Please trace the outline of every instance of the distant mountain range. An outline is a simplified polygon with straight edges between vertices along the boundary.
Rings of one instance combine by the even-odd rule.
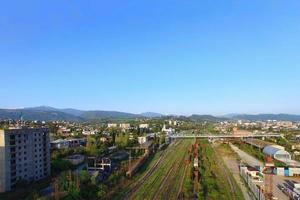
[[[16,120],[21,119],[21,117],[25,120],[32,120],[53,121],[60,120],[71,121],[75,121],[98,120],[105,120],[125,119],[148,118],[156,118],[164,116],[160,113],[146,112],[148,113],[135,114],[123,112],[111,111],[86,111],[75,109],[69,108],[65,109],[61,109],[45,106],[40,106],[38,107],[34,107],[19,109],[0,109],[0,119],[12,119]]]
[[[60,120],[71,121],[80,121],[84,120],[83,118],[60,111],[56,110],[44,110],[46,109],[37,110],[30,108],[32,109],[0,109],[0,119],[10,119],[17,120],[22,118],[25,120],[33,120],[52,121]]]
[[[195,121],[209,121],[213,122],[220,121],[228,120],[228,118],[218,117],[217,117],[210,115],[199,115],[193,114],[195,115],[191,115],[189,118],[190,120]]]
[[[159,113],[151,112],[146,112],[144,113],[139,114],[144,117],[151,118],[157,118],[165,116]]]
[[[100,120],[114,120],[123,119],[156,118],[185,120],[200,121],[210,121],[217,122],[215,121],[234,120],[247,120],[254,121],[263,120],[261,121],[270,120],[277,120],[296,121],[300,121],[300,115],[278,114],[260,114],[256,115],[238,114],[230,114],[218,117],[210,115],[196,115],[196,114],[189,116],[166,116],[160,113],[148,112],[137,114],[123,112],[113,111],[86,111],[75,109],[69,108],[65,109],[61,109],[45,106],[38,106],[40,107],[35,107],[19,109],[0,109],[0,119],[12,119],[16,120],[21,119],[21,117],[25,120],[31,120],[54,121],[60,120],[71,121],[77,121]]]

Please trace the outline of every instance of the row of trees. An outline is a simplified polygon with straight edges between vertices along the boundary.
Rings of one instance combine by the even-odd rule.
[[[109,199],[111,191],[109,188],[113,188],[117,186],[120,181],[124,176],[118,171],[111,174],[107,180],[98,185],[96,176],[90,177],[86,170],[82,170],[78,175],[76,175],[70,172],[65,172],[61,173],[59,177],[55,181],[53,186],[56,190],[54,192],[54,199],[57,198],[64,200],[70,200],[87,199],[92,200],[105,199]],[[38,196],[34,196],[37,198],[29,198],[32,199],[38,199]]]

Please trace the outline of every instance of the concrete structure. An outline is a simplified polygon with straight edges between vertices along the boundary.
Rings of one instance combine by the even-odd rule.
[[[65,139],[69,142],[69,146],[70,148],[75,147],[85,146],[86,144],[86,138],[72,138],[70,139]]]
[[[113,123],[109,123],[111,124],[108,124],[108,128],[117,128],[117,124]]]
[[[177,126],[181,123],[180,122],[176,120],[172,121],[173,120],[169,120],[169,125],[172,126],[172,125]]]
[[[69,146],[69,142],[63,139],[57,139],[59,140],[52,141],[50,142],[51,148],[52,149],[61,149],[68,148]]]
[[[244,138],[243,141],[246,142],[246,143],[258,148],[265,154],[270,156],[277,160],[282,162],[286,164],[287,166],[300,167],[300,163],[294,160],[291,160],[291,156],[289,152],[285,151],[285,148],[281,146],[268,142],[262,140],[251,138]]]
[[[97,134],[97,130],[83,130],[82,133],[82,135],[93,135]]]
[[[119,127],[123,130],[129,130],[131,127],[132,126],[128,123],[122,123],[124,124],[120,124]]]
[[[58,131],[56,132],[61,135],[66,135],[67,136],[71,134],[71,129],[66,127],[59,127]]]
[[[37,181],[46,177],[50,175],[50,146],[49,133],[48,129],[44,128],[24,128],[16,129],[12,129],[0,130],[0,192],[8,191],[19,181],[23,181],[32,182]]]
[[[148,129],[149,128],[149,124],[140,124],[139,127],[141,129]]]
[[[112,163],[110,159],[108,158],[102,158],[101,160],[94,157],[88,157],[90,165],[88,165],[88,171],[101,170],[111,171]]]
[[[300,177],[300,168],[294,168],[290,167],[289,169],[288,167],[288,172],[290,177],[297,176],[295,177]]]
[[[86,142],[86,139],[84,138],[75,138],[71,139],[60,139],[53,141],[50,142],[51,145],[51,149],[61,149],[75,147],[84,146]]]
[[[176,134],[175,133],[175,129],[169,128],[167,130],[165,123],[162,129],[162,132],[164,132],[168,135]]]
[[[286,168],[280,167],[278,167],[274,169],[274,174],[279,175],[277,176],[293,177],[300,177],[300,168],[296,167],[284,167]]]
[[[75,166],[80,164],[84,162],[85,158],[84,155],[79,154],[76,154],[74,155],[69,156],[63,160],[69,161],[72,165],[76,165]]]

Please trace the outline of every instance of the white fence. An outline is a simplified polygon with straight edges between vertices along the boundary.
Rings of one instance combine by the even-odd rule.
[[[247,168],[245,167],[240,167],[240,174],[243,178],[252,192],[253,192],[254,195],[257,200],[265,200],[265,198],[263,192],[259,189],[255,183],[253,183],[252,178],[248,175],[246,171],[247,171]]]

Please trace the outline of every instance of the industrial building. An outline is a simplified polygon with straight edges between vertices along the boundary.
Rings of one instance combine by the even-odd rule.
[[[76,147],[85,146],[86,142],[86,139],[84,138],[73,138],[71,139],[61,139],[55,140],[50,142],[51,149],[60,149]]]
[[[250,145],[254,146],[262,150],[267,146],[272,145],[274,144],[272,143],[261,140],[253,138],[246,138],[244,139],[243,140],[243,141]]]
[[[292,160],[291,156],[289,152],[285,151],[285,148],[281,146],[277,145],[268,145],[270,146],[266,146],[263,150],[263,153],[270,156],[276,160],[281,161],[279,162],[285,163],[286,166],[291,167],[300,167],[300,163],[298,161]]]
[[[285,148],[281,146],[268,142],[262,140],[251,138],[247,138],[242,140],[248,144],[260,149],[265,155],[268,155],[272,157],[273,159],[277,160],[286,164],[286,166],[295,167],[300,167],[300,163],[296,161],[291,159],[291,155],[289,152],[285,151]]]
[[[277,160],[284,160],[282,161],[287,160],[291,160],[291,156],[286,150],[285,152],[285,148],[281,146],[277,145],[271,145],[264,147],[263,152],[266,155],[268,155]]]
[[[300,168],[294,167],[278,167],[274,169],[274,174],[278,175],[279,176],[294,177],[300,177]]]
[[[10,191],[15,184],[19,181],[34,182],[44,178],[50,175],[50,146],[49,133],[48,129],[44,128],[16,128],[12,129],[0,130],[0,193],[3,192]]]

